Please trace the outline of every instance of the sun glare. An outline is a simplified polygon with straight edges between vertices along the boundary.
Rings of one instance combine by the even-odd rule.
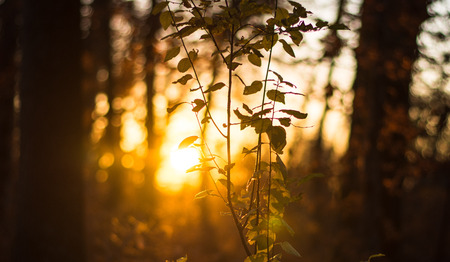
[[[199,163],[199,154],[197,150],[193,148],[184,148],[186,149],[176,150],[171,152],[170,159],[171,166],[178,171],[180,171],[184,172],[190,168],[191,167]]]

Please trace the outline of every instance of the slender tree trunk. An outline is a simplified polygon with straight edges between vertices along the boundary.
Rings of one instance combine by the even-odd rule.
[[[0,260],[9,262],[11,254],[11,248],[13,217],[12,203],[13,191],[13,171],[15,168],[13,164],[13,141],[14,119],[14,107],[13,103],[17,76],[17,66],[15,62],[15,57],[17,46],[18,27],[16,23],[17,17],[17,1],[9,0],[3,3],[0,7],[0,104]]]
[[[403,0],[394,1],[388,0],[367,0],[363,2],[361,19],[362,25],[360,32],[360,44],[356,51],[356,57],[358,65],[357,74],[353,88],[355,93],[349,148],[346,158],[348,166],[346,182],[350,190],[360,189],[363,196],[362,234],[360,238],[365,240],[365,245],[368,253],[381,252],[386,253],[391,261],[396,261],[399,252],[401,182],[403,177],[408,171],[408,162],[405,157],[406,152],[414,134],[408,115],[409,105],[409,87],[411,79],[411,67],[417,52],[416,39],[421,24],[426,18],[426,1],[420,0],[409,1]]]
[[[83,199],[83,184],[82,167],[83,163],[82,114],[82,101],[80,83],[80,63],[81,47],[80,24],[80,2],[76,0],[56,1],[23,0],[24,16],[22,41],[23,53],[22,70],[20,87],[21,109],[20,121],[21,135],[21,144],[17,233],[14,252],[14,261],[53,261],[80,262],[85,261]]]

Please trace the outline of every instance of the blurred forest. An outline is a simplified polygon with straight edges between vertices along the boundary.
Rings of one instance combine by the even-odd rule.
[[[198,133],[195,121],[188,113],[167,114],[166,108],[189,97],[189,87],[171,83],[177,78],[176,65],[164,62],[166,51],[177,42],[159,40],[166,35],[151,8],[157,3],[150,0],[0,0],[0,261],[128,261],[132,262],[174,260],[186,255],[189,261],[242,261],[245,257],[230,217],[225,214],[226,206],[214,198],[194,200],[195,194],[211,185],[207,179],[196,174],[186,174],[179,167],[187,156],[174,157],[173,149],[184,137]],[[305,95],[304,102],[296,106],[310,115],[300,127],[289,129],[287,161],[290,176],[294,178],[317,177],[301,185],[298,195],[302,198],[288,208],[285,219],[296,232],[295,236],[283,235],[302,255],[301,259],[286,254],[283,261],[363,261],[373,254],[382,253],[387,255],[372,261],[450,261],[450,40],[450,0],[394,0],[298,0],[319,19],[346,24],[351,30],[341,31],[327,30],[308,34],[296,51],[297,59],[289,64],[275,53],[276,70],[283,72]],[[212,72],[211,79],[218,77],[214,59],[203,56],[205,72]]]

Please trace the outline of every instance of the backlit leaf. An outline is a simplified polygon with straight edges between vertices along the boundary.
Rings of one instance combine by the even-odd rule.
[[[244,91],[244,95],[248,95],[253,94],[259,92],[262,88],[263,86],[262,81],[253,81],[251,85],[249,86],[245,86]]]
[[[267,93],[267,97],[271,100],[276,102],[280,102],[284,104],[285,102],[285,93],[281,92],[277,90],[268,90]]]
[[[248,60],[254,65],[260,67],[261,65],[261,58],[257,55],[253,53],[252,53],[248,55]]]
[[[179,83],[183,85],[187,84],[188,81],[194,77],[190,74],[186,74],[188,75],[185,75],[179,79],[171,83],[175,84],[178,83]]]
[[[301,257],[301,256],[297,250],[288,242],[284,241],[286,242],[283,242],[279,243],[279,244],[284,251],[289,254],[299,257]]]
[[[295,57],[295,54],[292,48],[284,39],[280,39],[279,42],[281,42],[284,50],[290,55],[290,56]]]
[[[161,12],[168,4],[168,2],[166,1],[162,1],[164,2],[161,2],[157,4],[153,7],[152,14],[155,15]]]
[[[220,83],[217,83],[208,88],[205,92],[205,93],[210,92],[216,91],[220,89],[226,85],[222,82],[218,82]]]
[[[213,196],[216,194],[213,194],[214,190],[204,190],[200,192],[195,195],[194,199],[200,199],[204,198],[208,196]]]
[[[167,108],[167,112],[170,114],[171,113],[179,106],[184,103],[188,103],[186,102],[181,102],[176,104],[171,107]]]
[[[308,113],[302,113],[298,111],[294,110],[287,109],[283,109],[279,111],[281,111],[281,112],[294,116],[294,117],[299,119],[303,119],[307,118]]]
[[[286,140],[286,132],[284,128],[280,126],[270,126],[266,131],[266,132],[269,137],[270,143],[273,150],[279,154],[283,154],[283,150],[287,143]]]
[[[205,102],[203,100],[199,99],[195,99],[193,102],[197,105],[191,110],[194,112],[198,112],[205,106]]]
[[[196,141],[199,137],[197,136],[190,136],[188,137],[187,137],[179,144],[178,149],[183,149],[188,147]]]
[[[177,56],[180,52],[180,48],[181,47],[178,46],[174,47],[167,51],[164,61],[165,62],[166,62]]]
[[[161,24],[164,30],[165,30],[171,25],[172,21],[172,17],[170,11],[166,11],[162,12],[159,18]]]
[[[191,66],[191,64],[188,58],[184,58],[180,60],[177,66],[178,71],[182,73],[186,72]]]

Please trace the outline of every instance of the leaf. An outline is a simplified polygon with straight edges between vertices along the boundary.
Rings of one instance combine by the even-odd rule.
[[[183,149],[188,147],[196,141],[199,137],[197,136],[190,136],[188,137],[187,137],[179,144],[178,149]]]
[[[289,34],[290,32],[290,37],[294,44],[298,46],[303,39],[303,36],[301,32],[297,31],[290,31]]]
[[[280,102],[284,104],[285,102],[285,93],[281,92],[277,90],[268,90],[267,93],[267,97],[271,100],[276,102]]]
[[[291,236],[294,236],[295,232],[292,228],[284,219],[280,218],[281,221],[283,225]]]
[[[197,105],[191,110],[194,112],[198,112],[205,106],[205,102],[201,99],[195,99],[193,102]]]
[[[186,102],[181,102],[176,104],[171,107],[167,108],[167,112],[170,114],[171,113],[179,106],[184,103],[188,103]]]
[[[255,128],[255,132],[258,134],[262,133],[267,131],[270,126],[271,128],[272,123],[270,119],[266,118],[262,118],[256,120],[251,123],[251,126]]]
[[[152,14],[155,15],[161,12],[168,4],[168,2],[166,1],[162,1],[164,2],[161,2],[155,5],[152,10]]]
[[[230,165],[225,165],[223,169],[226,171],[231,170],[235,165],[235,163],[231,163]]]
[[[265,50],[268,51],[275,45],[278,40],[278,35],[276,34],[273,34],[269,35],[265,35],[262,41],[262,44]]]
[[[177,262],[187,262],[187,257],[188,259],[187,255],[185,256],[180,258],[175,261]]]
[[[243,104],[243,109],[247,111],[249,114],[253,114],[253,111],[248,107],[249,106],[244,103]]]
[[[334,25],[330,25],[329,28],[329,29],[334,30],[350,30],[346,25],[342,24],[332,24]]]
[[[213,92],[218,90],[225,86],[226,85],[222,82],[218,82],[220,83],[217,83],[208,88],[205,92],[205,93],[209,92]]]
[[[308,113],[302,113],[298,111],[294,110],[287,109],[283,109],[279,111],[281,111],[281,112],[294,116],[294,117],[299,119],[303,119],[307,118]]]
[[[244,91],[244,95],[248,95],[253,94],[259,92],[262,88],[263,86],[262,81],[253,81],[251,85],[249,86],[245,86]]]
[[[281,42],[283,46],[283,49],[291,56],[295,58],[295,54],[292,48],[284,39],[280,39],[279,42]]]
[[[191,64],[188,58],[184,58],[180,60],[177,66],[178,71],[182,73],[186,72],[191,66]]]
[[[375,254],[370,256],[367,261],[368,262],[370,262],[372,258],[379,257],[384,257],[385,255],[381,253],[377,254]]]
[[[281,154],[283,153],[283,150],[287,143],[286,140],[286,132],[284,128],[280,126],[270,126],[266,131],[266,132],[269,137],[270,143],[272,148],[276,153]]]
[[[283,77],[279,74],[276,72],[272,70],[269,71],[271,72],[277,76],[277,77],[280,82],[283,82]]]
[[[183,85],[186,85],[189,80],[193,78],[194,77],[190,74],[186,74],[188,75],[185,75],[177,80],[171,83],[173,83],[174,84],[179,83]]]
[[[291,119],[289,118],[280,118],[277,120],[281,123],[280,124],[286,127],[289,127],[291,123]]]
[[[204,190],[200,192],[195,195],[194,199],[200,199],[204,198],[208,196],[214,196],[213,192],[215,191],[213,190]]]
[[[301,256],[297,250],[288,242],[284,241],[286,242],[283,242],[279,243],[279,244],[284,251],[289,254],[299,257],[301,257]]]
[[[285,181],[286,179],[288,174],[287,169],[287,168],[280,157],[279,156],[278,154],[276,158],[276,163],[278,164],[280,171],[281,172],[284,179]]]
[[[174,47],[167,51],[164,61],[165,62],[166,62],[177,56],[180,52],[180,48],[181,47],[178,46]]]
[[[248,60],[254,65],[260,67],[261,65],[261,58],[257,55],[253,53],[252,53],[248,55]]]
[[[170,12],[171,11],[165,11],[161,13],[159,19],[162,26],[164,30],[167,30],[170,25],[171,25],[172,21],[172,16]]]

